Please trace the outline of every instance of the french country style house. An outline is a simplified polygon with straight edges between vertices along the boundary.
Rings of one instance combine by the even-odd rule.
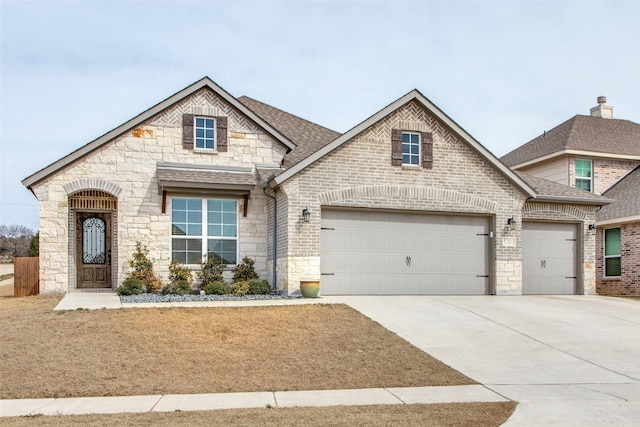
[[[613,107],[606,104],[606,97],[597,97],[598,105],[590,109],[590,115],[577,115],[507,154],[501,160],[512,169],[604,196],[616,201],[596,210],[596,263],[596,289],[599,294],[640,296],[640,124],[629,121],[613,118]]]
[[[127,262],[139,242],[148,247],[156,272],[167,278],[172,259],[197,269],[201,260],[214,256],[231,267],[244,257],[253,258],[258,275],[269,281],[275,292],[297,293],[302,280],[320,280],[321,294],[447,294],[451,295],[594,294],[596,289],[596,236],[591,230],[597,214],[612,202],[611,198],[510,169],[416,89],[409,92],[344,133],[338,133],[248,97],[233,97],[207,76],[22,181],[40,202],[40,287],[42,293],[116,289],[129,269]]]

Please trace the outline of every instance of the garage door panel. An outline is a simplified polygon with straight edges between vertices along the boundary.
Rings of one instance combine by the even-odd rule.
[[[321,249],[322,294],[487,294],[489,289],[488,269],[489,239],[489,219],[485,217],[470,217],[392,213],[368,211],[348,211],[323,209],[322,218]]]
[[[523,227],[523,294],[575,294],[577,285],[577,228],[576,224],[558,223],[550,223],[524,222]]]

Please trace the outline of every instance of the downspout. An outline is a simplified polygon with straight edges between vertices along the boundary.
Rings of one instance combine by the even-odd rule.
[[[262,187],[262,190],[265,195],[273,200],[274,211],[273,218],[273,222],[272,251],[273,255],[272,270],[272,286],[271,293],[277,293],[277,200],[276,196],[268,194],[266,191],[266,187]]]

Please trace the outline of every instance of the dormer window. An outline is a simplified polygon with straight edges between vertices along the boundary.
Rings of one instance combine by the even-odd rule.
[[[195,116],[195,148],[200,149],[208,149],[215,150],[215,131],[216,127],[215,123],[215,119],[211,118],[203,117],[199,117]]]

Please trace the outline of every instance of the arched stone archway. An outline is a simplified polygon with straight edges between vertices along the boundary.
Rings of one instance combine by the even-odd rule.
[[[117,260],[117,210],[118,200],[116,196],[104,190],[92,188],[79,190],[69,195],[69,231],[70,289],[82,290],[91,289],[103,289],[108,290],[115,289],[115,272],[118,266],[112,261]]]

